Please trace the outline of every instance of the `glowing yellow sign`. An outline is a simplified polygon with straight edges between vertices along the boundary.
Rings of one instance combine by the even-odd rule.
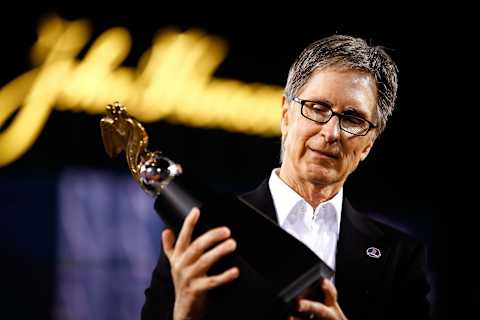
[[[116,100],[127,106],[130,114],[143,122],[152,122],[160,119],[200,127],[214,127],[239,132],[269,136],[279,135],[280,104],[282,92],[282,87],[262,84],[248,84],[234,80],[213,78],[213,73],[226,56],[227,48],[224,41],[197,30],[191,30],[183,33],[173,30],[164,30],[155,37],[152,48],[143,54],[137,68],[119,67],[130,51],[131,41],[128,31],[123,28],[113,28],[106,31],[97,38],[81,61],[75,59],[90,39],[90,28],[88,22],[82,20],[69,22],[57,17],[50,17],[41,23],[38,30],[39,36],[30,54],[35,68],[21,75],[0,89],[0,128],[14,112],[19,110],[8,127],[0,134],[0,167],[9,164],[22,155],[34,142],[43,128],[52,109],[82,111],[94,114],[103,113],[106,105]]]

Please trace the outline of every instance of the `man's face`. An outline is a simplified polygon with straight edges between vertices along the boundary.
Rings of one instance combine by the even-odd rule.
[[[318,185],[329,185],[344,182],[350,173],[354,171],[360,161],[366,158],[373,144],[375,137],[374,129],[370,130],[366,136],[356,136],[341,130],[339,126],[339,117],[333,116],[326,124],[318,124],[306,118],[301,115],[301,105],[295,101],[289,102],[284,98],[283,102],[281,128],[284,139],[284,152],[281,173],[299,183],[309,182]],[[298,94],[299,99],[323,102],[333,106],[332,111],[359,116],[373,123],[377,123],[375,115],[377,96],[376,82],[372,76],[364,72],[348,70],[325,69],[316,71]]]

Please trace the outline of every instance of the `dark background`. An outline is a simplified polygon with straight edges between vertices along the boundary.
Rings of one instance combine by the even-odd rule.
[[[236,79],[246,82],[259,82],[283,86],[291,63],[299,52],[312,41],[336,33],[359,36],[371,43],[385,46],[400,69],[397,107],[384,133],[377,142],[369,157],[351,177],[346,186],[346,193],[356,207],[367,211],[381,219],[401,227],[425,242],[428,248],[428,266],[434,288],[432,299],[436,318],[446,318],[453,305],[448,257],[450,222],[440,210],[451,200],[440,195],[445,187],[443,146],[445,132],[439,129],[436,121],[439,112],[446,112],[439,96],[445,85],[446,69],[439,67],[450,53],[443,40],[451,36],[452,30],[446,26],[444,17],[430,11],[405,10],[394,15],[388,9],[385,14],[372,13],[344,15],[342,11],[310,6],[286,7],[281,5],[264,11],[237,2],[220,4],[210,9],[197,10],[186,5],[172,9],[158,3],[154,5],[131,4],[103,9],[90,5],[66,5],[7,9],[0,13],[0,34],[2,38],[0,85],[4,85],[31,68],[28,56],[36,37],[37,23],[42,16],[53,12],[65,19],[88,19],[93,25],[93,41],[104,31],[116,26],[126,27],[130,32],[133,42],[132,50],[123,65],[134,67],[145,50],[149,49],[156,31],[167,26],[174,26],[182,30],[197,27],[226,40],[230,48],[226,59],[216,72],[215,77]],[[71,167],[104,168],[121,171],[127,170],[123,161],[108,159],[103,149],[98,123],[100,117],[79,113],[53,111],[39,138],[30,150],[13,164],[0,169],[0,211],[2,215],[3,276],[2,302],[12,313],[40,319],[50,319],[55,287],[55,232],[56,218],[54,214],[55,198],[55,179],[62,169]],[[180,163],[204,178],[213,188],[237,192],[246,191],[262,181],[278,163],[279,138],[265,138],[216,130],[192,128],[160,121],[145,126],[151,138],[152,149],[160,148]],[[45,185],[40,192],[32,187],[39,183]],[[163,138],[174,136],[175,140]]]

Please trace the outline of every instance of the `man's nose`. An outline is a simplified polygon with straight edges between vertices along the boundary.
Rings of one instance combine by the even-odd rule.
[[[339,120],[338,116],[333,115],[331,119],[326,123],[325,122],[322,126],[322,134],[325,136],[326,142],[331,143],[335,142],[339,139],[340,135],[340,127]]]

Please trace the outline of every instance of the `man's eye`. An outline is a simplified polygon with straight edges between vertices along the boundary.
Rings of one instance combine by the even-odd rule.
[[[364,125],[366,122],[362,119],[356,117],[350,116],[345,116],[343,120],[345,122],[350,125]]]
[[[323,105],[319,104],[312,104],[311,108],[315,111],[321,113],[327,113],[331,110],[329,108]]]

